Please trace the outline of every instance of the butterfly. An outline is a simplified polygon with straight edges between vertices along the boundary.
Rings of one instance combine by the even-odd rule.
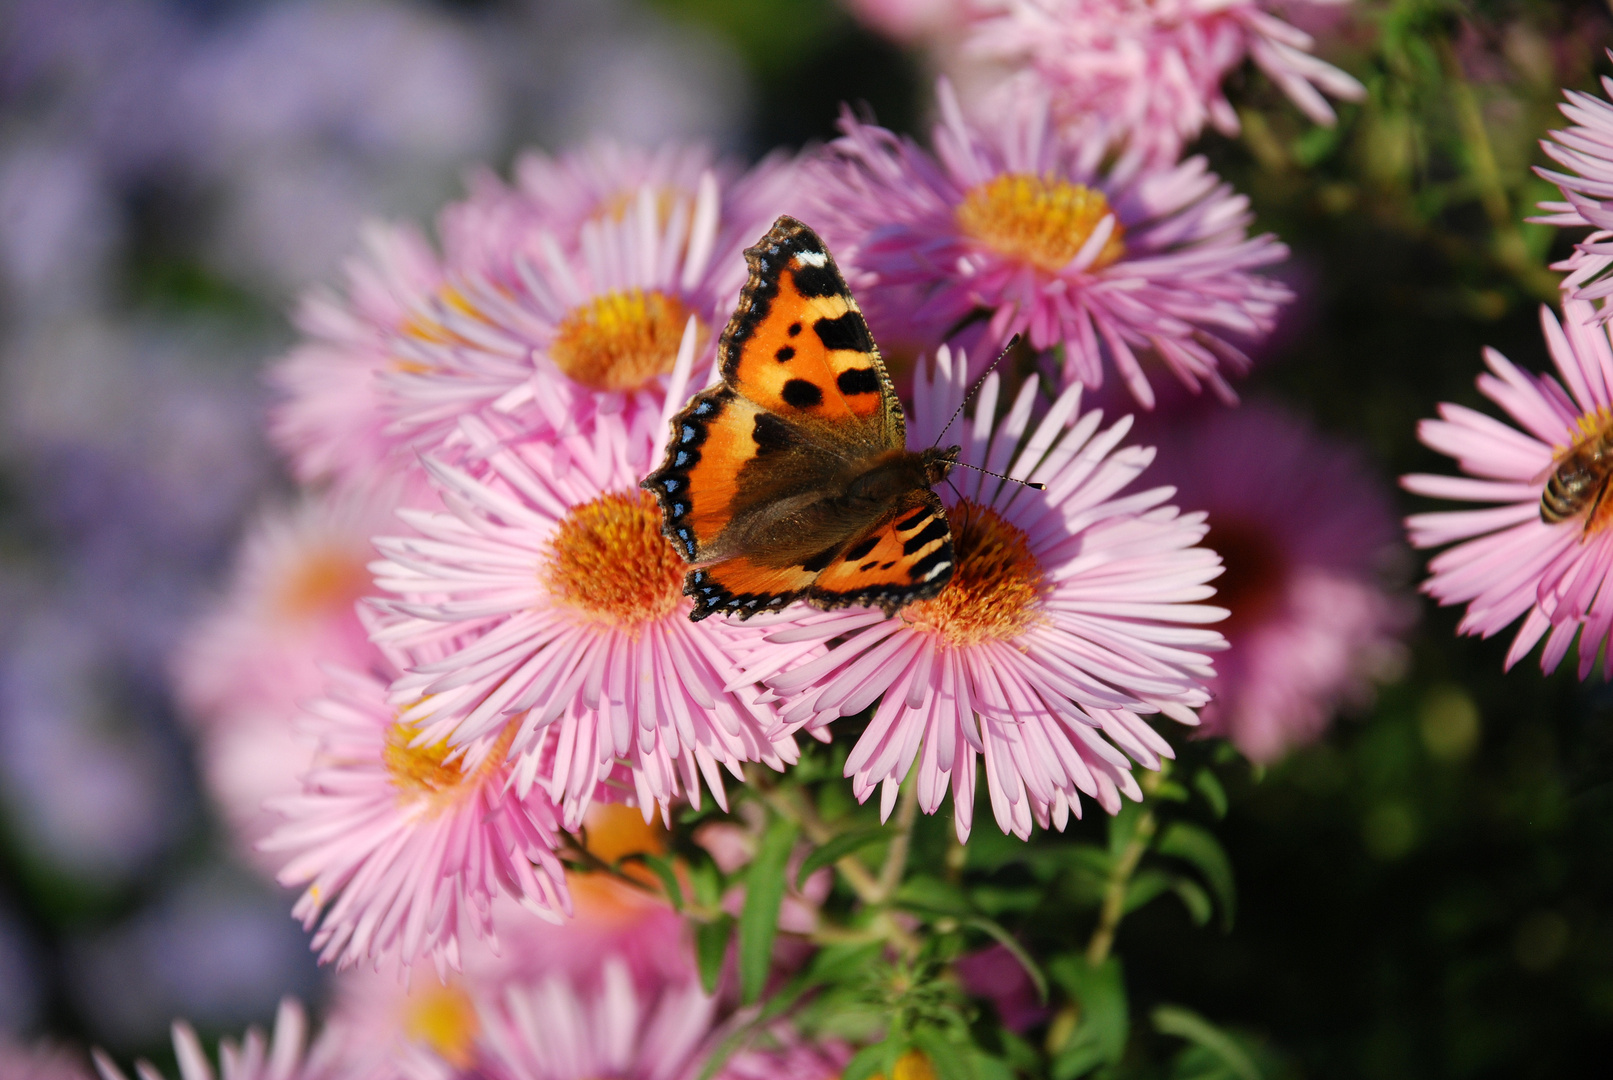
[[[685,577],[683,593],[694,599],[693,622],[719,612],[743,618],[802,599],[823,610],[852,605],[878,606],[891,616],[904,605],[937,595],[952,577],[954,554],[946,510],[932,489],[957,463],[959,446],[908,451],[902,407],[862,314],[826,246],[811,228],[783,215],[757,244],[744,252],[750,273],[734,314],[718,343],[722,385],[700,392],[672,420],[665,462],[640,483],[659,499],[665,536],[693,568]]]

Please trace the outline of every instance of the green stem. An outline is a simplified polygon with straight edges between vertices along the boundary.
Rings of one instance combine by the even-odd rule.
[[[1518,283],[1538,299],[1553,301],[1558,299],[1560,284],[1558,277],[1537,262],[1532,256],[1514,215],[1509,195],[1503,182],[1479,102],[1465,76],[1449,39],[1440,38],[1438,47],[1451,98],[1467,153],[1468,172],[1494,232],[1492,252],[1497,262],[1517,279]]]
[[[1157,822],[1151,810],[1146,810],[1139,818],[1131,837],[1116,861],[1106,884],[1099,920],[1088,945],[1086,956],[1089,967],[1098,967],[1110,956],[1118,927],[1124,915],[1124,906],[1128,885],[1157,828]]]
[[[891,841],[877,883],[880,902],[887,902],[899,886],[904,873],[910,848],[912,833],[918,810],[916,784],[910,781],[902,788],[896,813],[895,834]]]

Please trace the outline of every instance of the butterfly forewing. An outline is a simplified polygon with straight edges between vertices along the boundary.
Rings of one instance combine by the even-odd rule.
[[[905,446],[905,427],[899,403],[867,325],[830,253],[812,230],[794,219],[782,217],[766,237],[745,253],[752,273],[719,346],[724,382],[774,414],[829,433],[834,448],[899,449]]]

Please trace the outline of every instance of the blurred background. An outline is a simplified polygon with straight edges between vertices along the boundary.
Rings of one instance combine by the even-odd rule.
[[[320,1001],[321,979],[283,893],[235,856],[201,790],[187,728],[176,718],[166,674],[175,639],[217,593],[252,508],[289,485],[263,441],[264,365],[294,340],[286,312],[305,286],[334,280],[366,217],[428,221],[479,163],[501,170],[527,145],[559,150],[595,133],[641,143],[689,137],[747,157],[832,137],[840,101],[868,107],[888,127],[921,134],[931,78],[957,67],[941,3],[809,0],[282,0],[0,0],[0,670],[0,1029],[15,1038],[69,1040],[163,1060],[169,1020],[182,1014],[211,1034],[269,1020],[283,993]],[[1297,1075],[1312,1077],[1553,1077],[1604,1066],[1613,1031],[1613,689],[1525,664],[1503,677],[1505,642],[1456,639],[1457,613],[1425,607],[1400,674],[1313,745],[1241,776],[1223,834],[1239,880],[1241,909],[1230,933],[1197,930],[1177,908],[1151,905],[1122,929],[1134,998],[1186,1002],[1267,1040]],[[1301,296],[1240,393],[1284,405],[1366,456],[1387,491],[1400,472],[1445,468],[1414,436],[1439,400],[1482,406],[1472,384],[1485,344],[1533,371],[1546,366],[1537,307],[1557,290],[1543,264],[1568,253],[1569,239],[1523,220],[1554,190],[1530,174],[1564,86],[1593,89],[1613,39],[1613,14],[1601,3],[1389,1],[1340,6],[1318,52],[1364,81],[1370,94],[1331,130],[1306,122],[1252,69],[1230,87],[1244,131],[1198,145],[1295,252],[1282,274]],[[1395,572],[1408,591],[1421,570],[1409,552]]]

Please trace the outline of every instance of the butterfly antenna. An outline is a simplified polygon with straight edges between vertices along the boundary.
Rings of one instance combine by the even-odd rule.
[[[1018,484],[1036,490],[1045,490],[1045,484],[1023,480],[976,466],[960,461],[954,461],[952,465],[965,468],[1006,481]]]
[[[1017,333],[1012,335],[997,356],[977,379],[968,391],[951,417],[936,438],[934,445],[939,446],[947,431],[960,415],[968,403],[975,395],[988,375],[1019,342],[1021,336]]]

